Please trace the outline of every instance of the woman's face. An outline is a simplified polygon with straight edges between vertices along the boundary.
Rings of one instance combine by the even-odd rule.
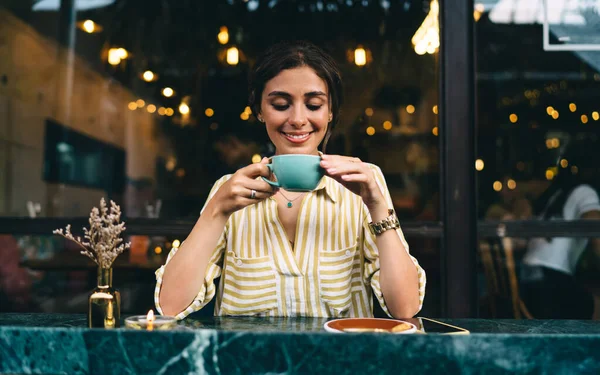
[[[279,74],[266,83],[261,100],[261,116],[265,123],[267,132],[276,149],[276,154],[318,154],[317,148],[325,136],[330,118],[329,92],[325,81],[318,76],[311,68],[306,66],[282,71]]]

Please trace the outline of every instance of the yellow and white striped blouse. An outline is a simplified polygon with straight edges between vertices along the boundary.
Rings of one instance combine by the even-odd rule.
[[[360,198],[331,178],[324,176],[316,189],[303,197],[298,219],[295,242],[292,246],[278,217],[276,200],[272,197],[238,211],[230,217],[209,262],[203,285],[192,303],[176,317],[182,319],[205,306],[217,294],[214,315],[308,316],[319,317],[373,317],[372,292],[376,296],[384,311],[389,315],[379,284],[379,257],[374,235],[370,231],[367,225],[370,221],[368,210]],[[391,208],[392,203],[383,175],[377,166],[370,165],[377,181]],[[420,301],[422,306],[426,280],[425,274],[416,259],[410,256],[418,270]],[[158,299],[165,265],[156,271],[155,305],[158,311],[163,314]],[[227,175],[216,182],[209,195],[209,201],[216,192],[231,176]],[[397,228],[397,233],[408,252],[408,246],[401,230]],[[175,254],[177,249],[173,249],[168,255],[167,264]],[[220,276],[218,293],[213,281]]]

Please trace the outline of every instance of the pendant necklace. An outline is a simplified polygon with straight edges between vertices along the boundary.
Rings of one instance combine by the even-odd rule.
[[[301,194],[296,197],[292,199],[291,200],[284,195],[280,189],[279,192],[282,196],[282,197],[288,201],[287,206],[288,208],[292,208],[293,204],[291,203],[304,195],[305,194]]]

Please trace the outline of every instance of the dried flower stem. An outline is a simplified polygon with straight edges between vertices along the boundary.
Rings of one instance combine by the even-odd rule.
[[[63,233],[63,229],[54,230],[53,233],[60,235],[67,239],[71,240],[84,249],[80,253],[87,256],[91,259],[101,268],[110,268],[117,256],[121,254],[124,250],[130,248],[131,243],[122,243],[121,233],[125,230],[125,223],[121,221],[121,213],[120,208],[116,203],[111,200],[110,210],[107,206],[103,197],[100,202],[100,209],[94,207],[91,211],[89,219],[90,228],[83,228],[84,234],[84,241],[78,236],[75,238],[71,232],[71,225],[67,225]]]

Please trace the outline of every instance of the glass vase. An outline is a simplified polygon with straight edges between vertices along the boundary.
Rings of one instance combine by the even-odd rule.
[[[112,287],[112,268],[104,268],[98,267],[97,286],[89,295],[88,312],[88,316],[87,320],[89,328],[103,328],[110,329],[120,327],[120,293]]]

